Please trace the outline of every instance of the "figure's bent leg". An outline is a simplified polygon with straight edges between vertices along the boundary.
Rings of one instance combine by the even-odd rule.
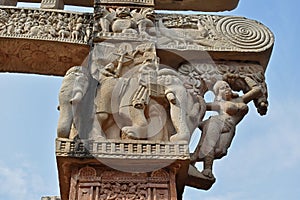
[[[212,171],[213,163],[214,159],[213,152],[209,153],[204,159],[203,166],[203,171],[201,173],[205,176],[210,178],[214,178],[213,172]]]
[[[219,143],[220,137],[220,135],[222,131],[223,125],[222,121],[219,120],[212,117],[205,121],[203,126],[201,127],[202,131],[201,137],[196,149],[191,158],[191,162],[194,163],[199,161],[203,161],[207,155],[211,154],[209,153],[214,153],[216,147]]]
[[[227,152],[230,146],[234,136],[235,132],[235,130],[230,130],[229,132],[223,133],[220,136],[219,143],[216,148],[215,151],[215,157],[219,159],[227,155]]]

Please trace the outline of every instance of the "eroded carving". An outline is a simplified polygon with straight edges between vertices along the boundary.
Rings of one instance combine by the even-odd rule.
[[[183,184],[203,189],[209,189],[215,181],[213,173],[213,161],[225,156],[235,134],[236,127],[248,112],[248,103],[253,101],[260,115],[266,114],[268,105],[266,84],[264,78],[265,67],[261,60],[241,59],[236,51],[244,54],[265,52],[273,46],[273,36],[269,30],[256,21],[238,17],[202,15],[176,15],[154,14],[153,8],[122,6],[113,6],[96,0],[93,27],[93,48],[89,68],[90,74],[84,85],[90,85],[93,81],[97,83],[91,91],[93,99],[86,103],[94,108],[88,134],[82,134],[77,121],[88,117],[81,115],[73,115],[72,121],[68,121],[68,132],[73,123],[74,130],[78,135],[75,140],[66,142],[70,147],[70,154],[60,138],[56,141],[61,145],[57,152],[60,156],[92,157],[102,159],[129,159],[123,169],[133,166],[136,159],[154,160],[149,154],[159,155],[161,159],[169,160],[170,156],[166,155],[178,149],[181,153],[174,153],[173,158],[182,153],[182,146],[171,146],[177,144],[188,145],[191,137],[196,128],[200,128],[202,132],[197,148],[190,156],[191,160],[176,169],[169,171],[160,170],[150,173],[139,174],[139,181],[135,182],[132,174],[117,173],[111,170],[104,172],[90,170],[77,180],[79,189],[78,198],[115,199],[152,199],[152,195],[161,199],[168,199],[168,191],[163,189],[151,190],[146,183],[152,182],[168,184],[173,175],[183,170]],[[80,16],[67,27],[61,22],[59,37],[80,40],[86,21]],[[209,91],[213,91],[216,99],[212,102],[204,102],[204,96]],[[235,52],[223,61],[218,61],[214,58],[222,59],[219,55],[223,52]],[[195,162],[204,162],[204,169],[200,173],[195,166]],[[206,111],[216,111],[219,115],[213,115],[203,121]],[[215,58],[205,57],[204,51],[213,51]],[[92,185],[87,184],[83,179],[98,180]],[[110,163],[109,166],[119,168],[122,163]],[[69,134],[59,134],[59,137],[71,138]],[[164,63],[170,63],[171,67],[161,64],[161,57]],[[169,61],[166,55],[170,55],[170,59],[174,58],[174,61]],[[167,52],[167,49],[177,49],[173,52]],[[82,104],[80,108],[83,111],[86,105]],[[184,188],[180,188],[178,195]],[[198,52],[202,54],[197,57]],[[118,179],[114,180],[115,175]]]
[[[73,130],[80,130],[80,126],[79,119],[83,113],[81,113],[81,108],[79,104],[84,96],[88,88],[89,81],[88,80],[89,74],[87,68],[79,66],[75,66],[68,70],[63,80],[59,95],[59,106],[60,114],[58,124],[57,133],[58,137],[65,138],[69,138],[71,133],[71,129],[72,125],[75,126]],[[77,136],[77,133],[73,134]]]
[[[213,91],[213,87],[217,80],[222,80],[224,75],[228,73],[236,74],[242,77],[248,77],[252,79],[257,85],[259,85],[262,91],[262,95],[254,99],[255,105],[259,114],[264,115],[266,114],[268,106],[268,97],[267,86],[265,82],[264,71],[263,67],[257,64],[250,63],[236,62],[219,62],[217,61],[213,63],[198,63],[191,61],[195,64],[184,64],[177,70],[185,77],[187,87],[192,88],[196,92],[203,96],[207,90]],[[240,78],[235,79],[229,79],[228,81],[232,89],[236,91],[242,91],[245,93],[249,91],[249,86]]]
[[[167,168],[158,170],[151,173],[128,173],[114,170],[103,166],[93,167],[87,166],[79,169],[79,173],[77,169],[73,169],[72,176],[73,181],[70,187],[71,193],[76,195],[70,196],[72,200],[86,199],[87,198],[94,200],[108,200],[106,199],[117,200],[121,199],[126,200],[150,200],[158,199],[167,200],[174,196],[174,185],[170,181],[175,177],[176,173],[170,173],[170,169]],[[85,176],[82,176],[83,172]],[[73,189],[77,188],[76,191]]]
[[[159,59],[156,55],[155,46],[151,43],[140,44],[135,47],[131,44],[127,43],[121,43],[117,48],[109,47],[115,49],[112,53],[103,57],[114,58],[105,64],[94,62],[95,71],[94,76],[99,82],[96,98],[96,113],[99,123],[102,128],[101,133],[101,137],[112,138],[116,139],[120,138],[119,132],[121,130],[123,138],[138,139],[148,139],[168,141],[172,134],[171,141],[178,141],[180,140],[189,141],[191,134],[201,120],[204,114],[205,106],[203,99],[201,95],[196,95],[184,87],[184,81],[179,73],[172,69],[160,68]],[[102,44],[102,52],[107,51]]]
[[[159,64],[159,58],[156,53],[155,45],[151,43],[110,43],[106,42],[95,46],[91,69],[91,76],[98,81],[95,96],[95,114],[93,127],[88,139],[95,141],[111,142],[106,139],[114,139],[118,141],[149,140],[163,142],[188,142],[194,130],[198,127],[203,131],[197,148],[191,157],[190,176],[201,181],[202,189],[210,188],[215,181],[215,177],[212,173],[212,167],[214,159],[219,159],[225,156],[235,134],[235,128],[248,112],[247,102],[254,101],[260,114],[265,114],[268,102],[262,67],[256,64],[237,62],[201,62],[197,60],[182,64],[177,70],[169,68]],[[215,92],[215,101],[211,103],[205,102],[203,98],[208,90]],[[93,144],[93,149],[89,149],[93,156],[107,157],[105,151],[98,154],[98,145]],[[213,116],[202,122],[205,111],[217,111],[220,115]],[[204,170],[200,173],[193,165],[199,161],[204,162]],[[141,149],[139,153],[143,153],[144,149],[151,149],[152,147],[141,146],[134,149]],[[232,91],[241,91],[245,94],[240,96]],[[112,146],[108,146],[109,151],[112,152]],[[120,146],[115,144],[116,151]],[[100,148],[104,148],[102,143]]]
[[[204,169],[201,174],[210,178],[214,178],[212,171],[213,159],[219,159],[225,156],[235,134],[235,127],[243,118],[248,112],[248,108],[247,103],[261,96],[262,92],[260,87],[251,79],[247,77],[240,76],[236,74],[227,74],[224,78],[227,82],[220,80],[215,83],[213,87],[213,91],[215,95],[215,100],[211,103],[207,103],[207,110],[212,111],[217,111],[218,115],[211,116],[210,118],[201,123],[199,127],[201,128],[202,132],[201,138],[197,147],[191,159],[193,163],[200,161],[204,161]],[[241,96],[233,92],[228,83],[233,79],[234,80],[242,78],[249,88],[248,92],[247,92]]]
[[[235,17],[211,15],[189,15],[155,14],[152,8],[111,7],[100,5],[96,5],[94,16],[90,13],[84,14],[41,10],[12,8],[1,8],[7,13],[9,21],[1,22],[0,33],[0,37],[27,38],[32,38],[40,40],[49,40],[85,44],[88,42],[94,32],[94,40],[119,39],[135,40],[157,42],[157,48],[162,49],[198,50],[215,51],[263,52],[272,47],[274,40],[272,33],[264,26],[258,22],[240,17]]]
[[[94,16],[95,22],[94,27],[94,31],[97,39],[98,38],[110,36],[116,36],[115,34],[126,36],[131,35],[131,37],[150,36],[148,35],[154,36],[156,32],[155,30],[154,19],[155,17],[153,8],[141,8],[119,7],[115,8],[102,6],[95,7],[96,11]]]
[[[52,11],[27,9],[22,9],[16,8],[14,9],[2,8],[0,13],[1,19],[0,35],[10,37],[31,38],[49,40],[58,40],[81,43],[87,43],[90,38],[92,29],[91,20],[92,16],[90,14],[72,13]]]

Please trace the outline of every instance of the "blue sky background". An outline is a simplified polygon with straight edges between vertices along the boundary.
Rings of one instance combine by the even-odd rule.
[[[300,6],[300,1],[294,0],[240,0],[238,8],[230,12],[218,13],[221,14],[242,16],[252,19],[258,20],[271,29],[275,36],[275,44],[272,56],[266,72],[266,76],[269,92],[269,99],[270,105],[268,114],[263,117],[259,116],[253,106],[250,107],[250,112],[238,126],[236,135],[227,157],[215,162],[214,171],[217,180],[211,190],[203,191],[190,188],[186,188],[184,199],[189,200],[199,199],[204,200],[280,200],[284,199],[295,200],[300,199],[299,181],[300,175],[300,118],[299,65],[297,60],[300,56],[299,49],[300,43],[298,38],[300,34],[299,22],[300,18],[299,10]],[[37,75],[0,73],[0,89],[1,93],[0,104],[0,130],[2,141],[0,147],[0,199],[11,200],[39,199],[43,196],[52,195],[59,195],[56,164],[55,159],[55,142],[57,121],[59,113],[56,109],[58,104],[58,92],[63,78]]]

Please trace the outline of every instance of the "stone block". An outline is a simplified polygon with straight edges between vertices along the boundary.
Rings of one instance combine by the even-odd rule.
[[[41,4],[41,8],[48,9],[63,9],[64,7],[64,0],[42,0]]]
[[[18,1],[16,0],[0,0],[0,5],[11,6],[16,6]]]

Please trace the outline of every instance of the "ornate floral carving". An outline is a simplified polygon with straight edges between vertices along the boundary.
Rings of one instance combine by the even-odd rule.
[[[95,168],[87,166],[88,167],[81,168],[79,171],[79,175],[80,179],[87,180],[94,180],[96,177],[96,173],[97,173]]]
[[[120,199],[125,200],[151,200],[160,199],[165,200],[170,199],[173,194],[169,191],[175,189],[170,180],[175,177],[176,174],[170,174],[168,169],[161,169],[155,172],[151,173],[129,173],[118,171],[104,167],[100,167],[96,168],[87,166],[80,169],[79,172],[73,172],[74,180],[71,184],[70,189],[72,194],[70,200],[78,200],[88,198],[92,200],[107,200],[105,199],[118,200]]]
[[[42,41],[30,40],[18,39],[14,40],[0,39],[0,46],[3,48],[0,48],[0,59],[1,71],[20,72],[57,75],[60,75],[64,73],[72,66],[77,65],[81,65],[83,61],[88,54],[89,49],[85,47],[79,46],[75,46],[77,48],[73,48],[74,44],[60,43],[51,43]]]

